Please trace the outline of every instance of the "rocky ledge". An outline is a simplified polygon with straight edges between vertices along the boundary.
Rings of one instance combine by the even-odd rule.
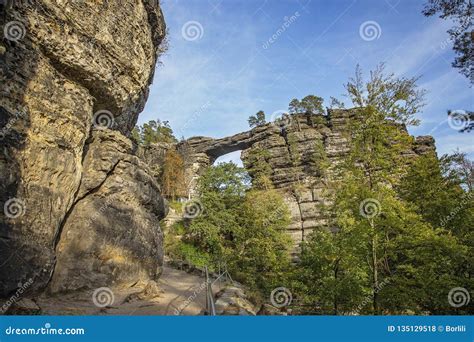
[[[5,209],[0,217],[0,297],[10,296],[28,283],[21,293],[55,292],[115,285],[123,282],[156,279],[162,264],[162,234],[157,222],[165,216],[166,211],[159,187],[149,168],[137,158],[136,147],[128,137],[147,98],[161,44],[165,34],[165,23],[157,1],[135,0],[107,1],[71,1],[44,0],[40,1],[3,1],[1,7],[0,25],[5,35],[0,47],[0,145],[0,203]]]

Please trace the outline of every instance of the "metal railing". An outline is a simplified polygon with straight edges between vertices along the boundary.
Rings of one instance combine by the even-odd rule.
[[[215,316],[216,315],[216,311],[215,306],[214,297],[212,289],[212,284],[210,280],[207,266],[205,267],[206,285],[206,309],[207,315]]]

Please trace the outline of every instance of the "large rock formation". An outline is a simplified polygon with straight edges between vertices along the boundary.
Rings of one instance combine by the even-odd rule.
[[[330,197],[327,191],[327,184],[335,175],[334,169],[346,156],[350,148],[352,134],[351,129],[351,122],[356,119],[355,110],[330,110],[327,116],[318,116],[302,114],[293,115],[281,120],[263,125],[254,129],[228,137],[217,139],[205,137],[193,137],[179,144],[178,148],[185,157],[186,167],[190,194],[195,195],[195,185],[198,178],[218,157],[234,151],[242,150],[241,157],[246,168],[252,170],[253,156],[259,151],[266,151],[265,161],[269,164],[272,171],[270,178],[275,188],[280,189],[291,212],[292,222],[288,228],[288,232],[295,242],[295,248],[314,229],[326,223],[321,204],[330,202]],[[432,137],[426,136],[413,139],[412,149],[406,152],[407,157],[434,151],[434,141]],[[327,175],[323,178],[317,172],[312,158],[318,144],[323,145],[329,166],[326,171]],[[399,128],[408,134],[404,127]]]
[[[136,148],[127,137],[144,105],[153,75],[160,44],[165,34],[165,26],[160,8],[156,0],[86,1],[43,0],[39,1],[2,1],[0,23],[4,38],[0,47],[0,203],[2,207],[0,222],[0,296],[8,296],[19,286],[32,279],[28,291],[41,291],[48,287],[52,292],[104,286],[130,279],[153,279],[159,274],[162,261],[161,232],[156,222],[165,215],[165,206],[157,183],[148,167],[136,157]]]

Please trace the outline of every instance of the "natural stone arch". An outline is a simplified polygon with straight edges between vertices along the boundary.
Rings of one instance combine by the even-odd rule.
[[[343,161],[350,148],[351,140],[350,121],[355,119],[355,112],[350,109],[329,110],[327,116],[318,116],[303,114],[292,115],[286,123],[268,123],[250,130],[227,137],[216,139],[208,137],[193,137],[179,143],[177,147],[185,158],[186,175],[190,185],[189,192],[191,197],[197,195],[195,187],[197,180],[214,162],[218,157],[235,151],[242,150],[241,158],[245,168],[249,169],[249,154],[258,149],[267,149],[270,156],[268,160],[272,170],[271,180],[275,188],[281,192],[291,212],[292,222],[288,228],[288,232],[295,242],[295,252],[299,251],[297,247],[311,231],[327,224],[327,219],[321,211],[321,204],[330,202],[326,189],[327,179],[321,179],[310,167],[311,154],[314,150],[316,142],[322,143],[330,165],[327,171],[329,179],[334,176],[333,167]],[[411,151],[406,154],[407,158],[421,154],[429,153],[434,151],[434,140],[430,137],[419,137],[413,146]],[[406,129],[400,128],[407,134]]]

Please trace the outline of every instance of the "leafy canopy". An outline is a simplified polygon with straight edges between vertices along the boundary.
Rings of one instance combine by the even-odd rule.
[[[132,133],[132,137],[140,144],[146,146],[155,143],[175,143],[178,141],[174,135],[168,121],[162,121],[158,119],[156,120],[152,120],[147,123],[145,123],[141,126],[137,126],[133,129]]]

